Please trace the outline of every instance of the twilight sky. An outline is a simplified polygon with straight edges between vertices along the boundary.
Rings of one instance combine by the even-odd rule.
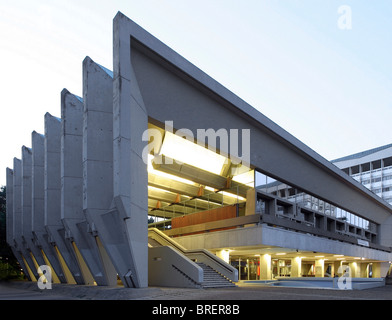
[[[114,0],[110,1],[74,0],[0,0],[0,186],[5,184],[5,168],[13,166],[13,157],[21,158],[21,145],[31,146],[31,134],[33,130],[44,134],[44,114],[48,112],[55,116],[60,116],[60,92],[64,88],[82,97],[82,61],[86,56],[112,70],[112,20],[119,10],[184,57],[328,160],[387,144],[392,143],[391,123],[392,117],[392,36],[392,0],[244,0],[198,0]]]

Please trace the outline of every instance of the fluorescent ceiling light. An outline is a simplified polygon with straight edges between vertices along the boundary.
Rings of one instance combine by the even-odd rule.
[[[169,174],[165,172],[154,169],[153,164],[152,166],[152,161],[154,157],[153,155],[149,154],[148,155],[148,164],[147,168],[148,172],[166,178],[170,180],[174,180],[180,182],[191,185],[198,185],[192,181],[187,179],[181,178],[175,175]]]
[[[243,197],[229,192],[223,191],[219,191],[221,192],[217,192],[223,194],[225,196],[227,196],[231,198],[237,199],[243,201],[244,201],[247,199]]]
[[[170,191],[163,189],[148,185],[148,189],[149,189],[153,190],[167,193],[171,193]]]
[[[218,154],[210,150],[179,136],[167,131],[166,130],[163,144],[159,153],[175,160],[219,175],[222,172],[222,168],[226,161],[226,157]]]
[[[242,184],[246,185],[250,187],[254,187],[254,170],[250,170],[250,171],[236,175],[232,178],[232,180]]]
[[[225,191],[222,191],[216,192],[216,189],[213,188],[208,186],[205,186],[205,189],[209,191],[211,191],[215,193],[221,194],[225,196],[243,201],[244,201],[246,200],[247,199],[234,193],[229,192]]]

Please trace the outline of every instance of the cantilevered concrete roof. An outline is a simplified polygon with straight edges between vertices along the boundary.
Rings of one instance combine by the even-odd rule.
[[[327,160],[216,81],[135,23],[119,12],[114,19],[114,80],[123,79],[122,85],[127,81],[137,84],[149,118],[161,123],[167,120],[172,120],[177,128],[187,128],[194,131],[202,125],[216,129],[221,128],[251,128],[251,166],[273,177],[325,200],[372,221],[380,223],[392,215],[392,206],[378,197]],[[120,93],[123,88],[113,94],[120,97],[121,103],[125,103],[126,97]]]

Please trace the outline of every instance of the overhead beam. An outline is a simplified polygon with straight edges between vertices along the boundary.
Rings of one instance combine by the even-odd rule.
[[[185,163],[179,164],[173,159],[163,156],[162,157],[162,163],[156,164],[153,160],[152,164],[155,169],[187,179],[203,185],[209,186],[216,189],[221,190],[226,190],[230,189],[235,191],[239,195],[246,198],[246,192],[250,187],[231,180],[230,186],[227,183],[227,178],[195,167]]]
[[[198,185],[192,185],[182,182],[166,178],[153,173],[148,173],[148,177],[149,185],[158,188],[166,190],[171,192],[176,193],[182,194],[187,196],[200,198],[208,201],[226,205],[237,203],[237,199],[223,196],[225,195],[214,192],[205,190],[204,186]]]

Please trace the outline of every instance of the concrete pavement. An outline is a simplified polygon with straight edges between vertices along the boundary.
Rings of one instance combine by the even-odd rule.
[[[392,300],[392,286],[388,285],[383,287],[363,290],[342,290],[320,289],[273,287],[258,285],[239,284],[236,288],[212,289],[192,289],[153,287],[143,288],[106,287],[77,285],[53,284],[51,289],[42,290],[38,288],[37,284],[33,282],[23,282],[12,282],[0,283],[0,300],[171,300],[218,301],[261,300]]]

